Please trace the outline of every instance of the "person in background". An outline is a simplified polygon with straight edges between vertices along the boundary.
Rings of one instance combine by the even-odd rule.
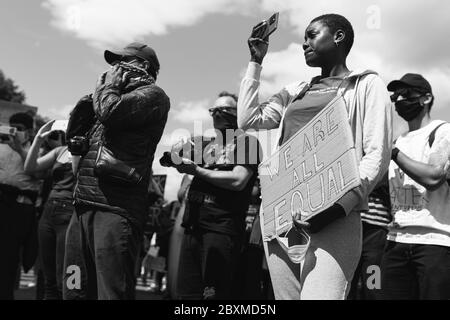
[[[36,203],[36,207],[38,223],[38,229],[39,227],[39,223],[44,211],[45,205],[50,194],[52,190],[53,181],[52,177],[51,170],[47,170],[42,177],[42,183]],[[40,149],[39,156],[40,157],[44,156],[52,150],[59,147],[63,146],[65,143],[65,131],[54,131],[46,138]],[[36,276],[36,300],[45,300],[45,280],[40,253],[36,262],[33,268],[34,272]],[[41,126],[45,124],[44,122]]]
[[[52,183],[51,190],[45,204],[43,213],[40,219],[38,228],[40,261],[41,261],[44,274],[45,291],[44,296],[45,300],[62,300],[62,287],[63,269],[66,231],[72,215],[74,211],[73,203],[73,190],[75,181],[71,165],[71,156],[65,143],[63,133],[56,131],[50,131],[54,121],[50,121],[40,128],[27,155],[24,168],[26,173],[33,174],[50,170]],[[46,138],[49,145],[52,150],[39,158],[39,152]],[[58,146],[61,142],[64,145]]]
[[[387,89],[393,93],[392,98],[397,112],[408,124],[409,131],[396,140],[389,169],[389,180],[393,220],[389,226],[388,241],[382,262],[382,270],[381,285],[384,299],[393,300],[407,299],[434,300],[450,300],[450,188],[447,179],[450,155],[450,124],[440,120],[432,120],[430,114],[434,99],[431,85],[422,75],[409,73],[398,80],[391,82]]]
[[[259,143],[257,139],[246,134],[241,130],[237,130],[237,120],[236,111],[237,97],[227,92],[222,92],[209,110],[218,136],[203,149],[205,163],[198,164],[190,159],[184,158],[174,166],[179,172],[194,176],[188,193],[187,206],[182,225],[185,229],[185,234],[182,243],[178,284],[178,294],[181,299],[231,299],[234,273],[237,265],[245,231],[245,217],[251,197],[251,193],[257,176],[257,168],[261,156]]]
[[[33,117],[26,113],[16,113],[9,118],[9,125],[17,129],[15,136],[9,136],[8,140],[0,142],[0,211],[1,215],[0,232],[0,250],[2,257],[0,261],[0,300],[7,300],[14,299],[14,285],[19,264],[21,260],[26,272],[32,267],[36,259],[37,253],[37,241],[35,204],[40,186],[40,181],[31,175],[27,174],[24,169],[24,162],[31,144],[30,140],[33,133],[34,123]]]
[[[382,288],[380,284],[381,279],[372,276],[379,276],[381,271],[381,264],[387,239],[387,229],[390,222],[392,221],[391,212],[388,175],[387,172],[375,189],[369,196],[369,210],[361,212],[363,236],[363,242],[361,258],[354,276],[351,289],[348,298],[350,300],[378,300],[382,299]]]

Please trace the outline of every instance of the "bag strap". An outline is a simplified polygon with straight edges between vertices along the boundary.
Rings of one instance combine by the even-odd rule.
[[[436,133],[439,128],[445,124],[447,124],[447,122],[445,122],[439,125],[430,133],[428,141],[430,148],[431,148],[435,140]]]

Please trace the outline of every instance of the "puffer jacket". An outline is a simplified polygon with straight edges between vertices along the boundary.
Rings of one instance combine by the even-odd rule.
[[[170,100],[163,90],[154,84],[142,83],[136,83],[121,90],[109,83],[98,86],[93,97],[93,104],[97,122],[91,135],[89,152],[82,159],[79,166],[74,194],[75,206],[79,214],[96,208],[124,216],[139,227],[143,227],[148,206],[147,192],[151,174],[151,169],[155,151],[163,133],[170,108]],[[115,157],[136,170],[144,179],[137,185],[126,185],[99,177],[93,172],[100,140],[111,150]]]

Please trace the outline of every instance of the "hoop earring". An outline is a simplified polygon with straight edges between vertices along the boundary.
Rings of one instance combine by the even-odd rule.
[[[337,48],[338,46],[339,48],[339,42],[338,41],[334,41],[334,42]]]

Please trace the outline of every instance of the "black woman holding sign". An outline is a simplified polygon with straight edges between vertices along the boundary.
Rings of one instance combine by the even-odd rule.
[[[344,99],[354,140],[361,184],[344,195],[328,209],[321,212],[307,221],[300,221],[298,214],[301,208],[293,209],[293,222],[296,228],[307,232],[310,237],[310,243],[303,259],[297,261],[288,255],[280,242],[267,240],[264,244],[276,300],[345,299],[361,253],[361,223],[360,212],[368,209],[368,195],[388,168],[392,143],[392,110],[390,98],[385,85],[378,75],[372,71],[350,71],[346,65],[346,60],[354,41],[354,31],[349,21],[341,15],[327,14],[314,19],[306,29],[303,48],[307,66],[321,68],[321,74],[310,81],[290,84],[264,102],[258,100],[262,62],[268,50],[268,38],[254,37],[255,31],[248,41],[251,57],[245,76],[241,83],[238,107],[238,124],[241,129],[278,129],[280,138],[278,147],[284,144],[332,101],[340,95]]]

